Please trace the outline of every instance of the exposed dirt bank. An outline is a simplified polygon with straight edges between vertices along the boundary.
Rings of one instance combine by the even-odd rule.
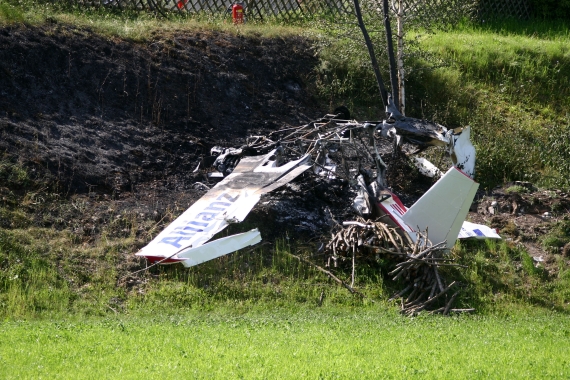
[[[35,215],[32,224],[73,231],[81,242],[95,242],[103,229],[113,224],[115,236],[129,236],[137,224],[146,241],[165,223],[185,209],[206,191],[196,181],[212,186],[203,175],[193,172],[199,161],[215,145],[238,146],[250,135],[262,134],[291,125],[300,125],[329,111],[312,99],[310,84],[317,59],[309,41],[295,37],[276,39],[237,36],[215,32],[200,32],[192,34],[155,34],[150,41],[143,43],[101,37],[93,32],[64,25],[50,25],[41,27],[12,26],[0,29],[0,153],[3,159],[23,164],[34,177],[47,180],[49,191],[55,190],[67,203],[48,202],[42,194],[47,187],[25,197],[9,184],[0,184],[0,196],[6,205],[14,208],[24,206]],[[290,231],[319,235],[331,221],[327,208],[335,209],[338,215],[348,215],[352,196],[346,186],[332,187],[303,175],[299,180],[263,199],[248,220],[261,226],[263,237],[281,235]],[[567,195],[559,192],[543,195],[534,189],[510,195],[499,189],[484,197],[469,219],[501,228],[515,244],[525,244],[532,255],[547,263],[549,255],[566,252],[546,252],[540,245],[541,236],[548,232],[553,222],[562,219],[570,207]],[[400,178],[399,183],[390,183],[408,204],[430,182],[409,177],[403,166],[392,178]],[[0,221],[3,228],[23,226],[31,222],[11,217]],[[411,186],[409,195],[402,185]]]
[[[8,27],[0,30],[0,151],[30,166],[48,170],[62,185],[61,189],[71,193],[93,191],[99,193],[136,191],[137,186],[156,180],[165,180],[172,189],[190,185],[189,178],[201,155],[209,151],[212,145],[234,145],[248,136],[291,124],[296,125],[322,113],[306,89],[304,79],[310,76],[316,60],[308,42],[299,38],[273,39],[242,37],[212,32],[201,32],[190,35],[156,35],[144,44],[100,37],[90,31],[59,25],[42,27]]]

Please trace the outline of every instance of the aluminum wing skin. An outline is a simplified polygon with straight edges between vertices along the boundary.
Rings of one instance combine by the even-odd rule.
[[[307,154],[298,160],[276,167],[273,159],[277,151],[274,150],[263,156],[244,157],[231,174],[211,189],[158,235],[135,255],[145,257],[152,262],[171,263],[184,261],[189,258],[177,256],[179,253],[201,246],[230,223],[242,222],[258,201],[261,195],[289,182],[310,167],[309,162],[310,158]]]
[[[257,244],[261,241],[259,230],[255,229],[250,231],[218,239],[195,248],[190,248],[177,254],[177,257],[186,259],[182,263],[185,267],[189,267],[197,265],[210,260],[249,246]]]

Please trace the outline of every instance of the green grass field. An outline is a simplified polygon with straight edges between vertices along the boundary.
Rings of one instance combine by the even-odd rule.
[[[438,317],[407,319],[385,309],[370,307],[357,309],[341,308],[303,309],[295,311],[279,309],[237,314],[230,311],[176,315],[165,315],[50,321],[4,322],[0,324],[0,377],[4,379],[29,378],[138,378],[245,378],[249,379],[348,378],[469,378],[568,378],[570,374],[570,325],[568,317],[560,314],[519,312],[513,316],[455,317],[449,318]]]

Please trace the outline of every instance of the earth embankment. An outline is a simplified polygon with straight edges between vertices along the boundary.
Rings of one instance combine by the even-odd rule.
[[[65,193],[98,192],[135,192],[138,186],[158,181],[173,189],[188,187],[200,156],[206,154],[213,145],[235,146],[250,135],[265,133],[289,124],[297,125],[323,113],[311,96],[305,81],[311,74],[316,60],[309,41],[296,37],[277,38],[247,37],[220,32],[204,31],[162,34],[156,31],[146,42],[137,42],[102,36],[88,30],[58,24],[38,27],[11,26],[0,29],[0,152],[7,158],[17,161],[40,175],[48,175]]]

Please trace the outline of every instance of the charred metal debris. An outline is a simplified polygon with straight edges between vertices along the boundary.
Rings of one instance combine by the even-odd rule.
[[[355,219],[332,224],[330,241],[323,245],[324,267],[337,268],[342,261],[351,271],[350,286],[335,278],[350,290],[354,288],[357,261],[390,260],[395,267],[388,274],[393,280],[401,283],[403,289],[391,298],[401,300],[401,312],[407,315],[415,315],[424,310],[434,313],[469,312],[474,309],[453,309],[453,303],[461,290],[451,294],[450,288],[462,288],[455,281],[448,285],[439,268],[446,266],[457,266],[448,254],[450,246],[454,244],[457,234],[449,242],[445,240],[433,242],[428,238],[428,226],[410,226],[398,219],[408,211],[391,190],[387,181],[388,166],[384,160],[411,160],[424,175],[437,178],[443,175],[441,171],[426,160],[402,151],[402,144],[416,148],[415,154],[431,146],[442,146],[447,150],[455,168],[460,169],[465,176],[473,177],[475,152],[469,140],[469,128],[448,129],[440,125],[402,116],[394,106],[387,109],[388,119],[380,122],[361,122],[351,120],[347,110],[321,118],[301,126],[281,129],[264,136],[253,136],[247,139],[247,143],[239,148],[212,147],[210,156],[204,157],[195,171],[202,171],[211,179],[224,179],[234,173],[243,158],[266,156],[265,165],[278,168],[289,163],[303,161],[314,175],[325,181],[348,184],[357,194],[352,203]],[[255,185],[256,177],[241,178],[252,183],[241,186]],[[399,206],[400,216],[387,206]],[[331,272],[313,263],[326,274]]]

